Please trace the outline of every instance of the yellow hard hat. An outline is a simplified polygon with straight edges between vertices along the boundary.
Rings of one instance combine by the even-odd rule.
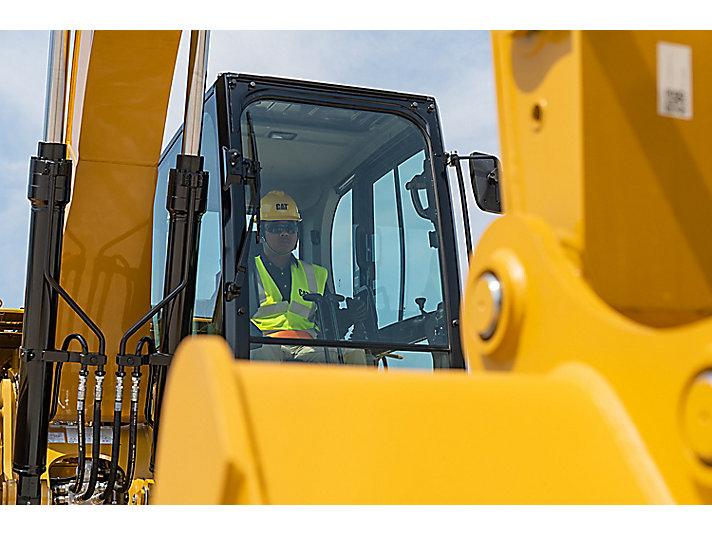
[[[268,193],[261,199],[260,208],[260,218],[265,221],[302,221],[301,217],[294,199],[282,191],[273,190]]]

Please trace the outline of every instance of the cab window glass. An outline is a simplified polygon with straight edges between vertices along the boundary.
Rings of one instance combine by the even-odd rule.
[[[201,220],[201,224],[197,268],[196,291],[192,329],[194,334],[213,333],[221,333],[221,317],[219,313],[218,290],[221,278],[221,230],[219,172],[219,159],[216,122],[214,116],[215,97],[206,102],[201,141],[201,154],[204,158],[203,169],[209,173],[207,209]],[[152,257],[151,303],[154,306],[164,298],[165,267],[169,225],[169,213],[166,207],[167,192],[170,169],[175,167],[177,156],[180,152],[182,144],[182,132],[174,140],[162,157],[158,170],[158,178],[154,203]],[[156,344],[160,338],[158,334],[159,314],[151,321]]]
[[[277,359],[279,351],[291,346],[292,358],[304,361],[342,360],[354,350],[367,365],[416,368],[440,367],[449,346],[445,317],[437,235],[438,217],[427,143],[419,128],[403,117],[394,114],[278,100],[258,100],[244,108],[240,124],[242,152],[260,163],[261,173],[261,197],[273,199],[271,205],[261,207],[261,245],[252,246],[247,268],[253,284],[263,287],[251,293],[252,359]],[[313,266],[321,286],[312,295],[301,262]],[[290,246],[295,268],[279,259]],[[293,229],[289,220],[298,218],[290,205],[296,205],[299,219]],[[339,343],[324,349],[323,341]]]
[[[440,270],[437,243],[436,222],[418,213],[416,206],[418,202],[411,202],[411,194],[406,185],[422,173],[425,162],[424,152],[419,152],[397,167],[398,185],[402,201],[402,210],[405,258],[407,266],[417,265],[417,268],[404,268],[404,280],[403,319],[418,316],[421,312],[417,302],[417,298],[425,298],[424,310],[433,311],[441,301]],[[434,201],[428,194],[429,189],[422,189],[417,192],[421,206],[427,206]]]
[[[333,280],[336,293],[349,297],[353,297],[353,240],[352,235],[353,231],[351,201],[352,196],[351,191],[347,191],[340,200],[335,213],[331,238],[331,252]]]
[[[173,140],[168,150],[164,154],[159,164],[156,191],[154,199],[152,249],[151,306],[155,305],[162,300],[163,295],[166,255],[168,238],[169,218],[169,213],[166,206],[169,173],[171,168],[175,167],[176,158],[180,151],[182,142],[182,133]],[[154,318],[154,327],[158,319]]]
[[[400,311],[400,285],[401,268],[403,264],[400,253],[403,249],[396,203],[394,190],[395,184],[394,170],[391,170],[373,183],[374,219],[374,244],[375,286],[376,308],[379,327],[396,323],[402,315]]]
[[[197,270],[196,292],[194,310],[193,332],[198,334],[207,333],[220,333],[219,315],[217,307],[219,290],[221,279],[221,227],[219,173],[219,159],[216,124],[211,114],[206,113],[204,117],[201,144],[201,152],[204,158],[204,170],[209,171],[208,197],[206,211],[202,217],[201,223]]]

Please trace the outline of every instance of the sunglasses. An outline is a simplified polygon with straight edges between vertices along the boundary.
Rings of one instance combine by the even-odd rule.
[[[267,232],[275,234],[288,233],[292,234],[297,233],[298,227],[297,222],[265,222],[264,227]]]

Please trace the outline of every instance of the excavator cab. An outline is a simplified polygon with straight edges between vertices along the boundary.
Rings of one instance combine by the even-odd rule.
[[[446,260],[457,256],[444,150],[435,100],[430,97],[268,77],[224,73],[206,95],[201,152],[209,178],[207,209],[202,218],[197,264],[197,279],[192,321],[194,334],[218,334],[224,336],[238,358],[249,358],[266,345],[308,346],[325,353],[327,363],[339,364],[345,351],[360,350],[369,366],[413,369],[464,368],[458,325],[460,285],[456,262]],[[324,267],[328,272],[324,295],[311,294],[317,333],[314,339],[271,337],[256,328],[251,319],[259,305],[256,289],[256,258],[263,250],[264,225],[260,222],[259,201],[268,191],[283,191],[295,200],[300,213],[298,244],[293,254],[299,260]],[[169,168],[175,160],[182,136],[179,130],[162,157],[155,200],[153,252],[153,304],[162,298],[168,219],[165,202]],[[351,308],[363,310],[358,321],[348,320]],[[158,338],[158,320],[154,321],[154,335]]]

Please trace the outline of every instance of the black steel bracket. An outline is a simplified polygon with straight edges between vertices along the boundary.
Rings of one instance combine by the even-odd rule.
[[[106,355],[95,353],[83,353],[71,351],[51,350],[47,350],[42,352],[42,359],[45,361],[67,363],[65,362],[79,363],[84,365],[99,366],[106,365],[107,358]]]
[[[178,168],[170,170],[167,201],[166,207],[168,211],[175,211],[181,213],[187,213],[190,207],[191,190],[197,190],[197,198],[192,209],[197,213],[204,213],[206,209],[207,199],[208,172],[199,170],[199,165],[203,165],[197,160],[191,160],[189,156],[178,155]]]
[[[56,148],[65,146],[63,145],[41,144],[40,148],[49,156],[55,156],[56,160],[41,156],[31,158],[30,167],[30,176],[28,184],[28,200],[33,201],[50,202],[50,182],[54,177],[54,202],[62,206],[70,202],[71,188],[70,182],[72,171],[72,161],[63,158],[60,152],[52,154],[60,149]]]
[[[29,362],[36,359],[47,362],[78,363],[88,366],[101,366],[106,364],[107,359],[106,355],[95,353],[89,353],[61,350],[44,350],[38,358],[36,353],[32,350],[28,349],[21,349],[21,357],[24,362]]]
[[[259,175],[261,169],[259,163],[252,159],[245,158],[235,149],[225,149],[224,157],[225,165],[225,186],[226,188],[234,184],[239,185],[248,180],[252,179],[256,179]]]
[[[139,367],[145,365],[155,365],[168,367],[170,364],[172,355],[163,353],[157,352],[148,354],[136,355],[117,354],[116,361],[118,365],[128,367]]]

